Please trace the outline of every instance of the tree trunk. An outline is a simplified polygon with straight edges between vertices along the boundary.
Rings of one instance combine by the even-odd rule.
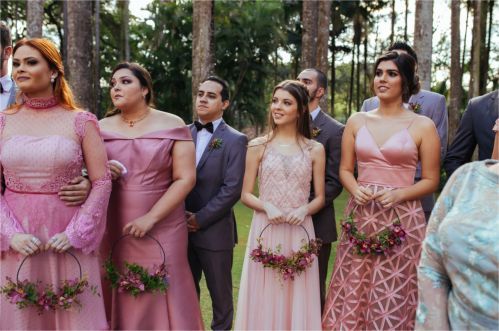
[[[42,30],[44,14],[44,0],[31,0],[26,2],[27,20],[27,34],[28,38],[42,38]]]
[[[494,0],[489,0],[489,6],[488,15],[489,19],[488,28],[487,39],[486,56],[484,72],[485,72],[485,88],[486,86],[486,81],[488,77],[489,63],[490,54],[491,48],[491,35],[493,31],[492,27],[493,25],[493,16]]]
[[[63,1],[63,32],[62,46],[61,49],[63,50],[62,55],[64,64],[65,64],[66,75],[68,78],[70,74],[70,70],[69,68],[67,55],[68,49],[68,21],[69,23],[68,16],[68,3],[67,1]]]
[[[433,10],[433,0],[416,0],[415,28],[414,29],[414,49],[418,56],[418,73],[421,84],[421,88],[428,90],[431,90],[431,76],[432,42]]]
[[[212,7],[214,4],[212,0],[193,0],[193,26],[192,49],[192,93],[193,119],[196,118],[196,114],[194,110],[198,86],[209,74],[213,67],[211,48],[211,40],[212,34],[211,30],[212,26]]]
[[[349,95],[348,104],[348,114],[347,118],[351,117],[352,111],[353,94],[354,86],[354,82],[355,62],[355,45],[353,45],[352,50],[351,70],[350,75]]]
[[[121,17],[120,38],[120,61],[129,61],[130,59],[129,33],[129,0],[118,0],[119,12]]]
[[[470,74],[470,78],[468,98],[470,99],[479,95],[480,83],[481,72],[480,67],[481,50],[482,46],[481,40],[482,32],[482,26],[481,22],[482,10],[481,2],[476,0],[473,4],[473,19],[472,40],[471,57]]]
[[[364,58],[363,62],[364,68],[363,67],[364,75],[364,82],[363,95],[363,99],[367,99],[369,88],[369,83],[368,62],[368,35],[367,24],[366,24],[363,44],[364,48],[363,53],[364,51]]]
[[[450,81],[449,113],[449,141],[453,141],[456,132],[460,121],[460,110],[462,95],[462,70],[460,64],[460,45],[461,41],[460,36],[460,0],[451,0],[451,58]]]
[[[332,41],[332,46],[331,51],[332,55],[331,64],[331,72],[330,93],[330,97],[331,99],[330,104],[331,106],[330,113],[333,118],[335,115],[335,90],[336,72],[335,61],[336,55],[336,51],[335,49],[336,45],[335,41],[335,37],[333,34]]]
[[[404,32],[404,41],[407,42],[408,40],[407,27],[408,29],[408,20],[409,4],[409,0],[405,0],[405,15]]]
[[[391,28],[390,41],[390,45],[394,43],[395,37],[395,29],[396,17],[395,4],[395,0],[392,0],[391,7]]]
[[[480,29],[481,33],[480,40],[481,54],[480,59],[480,72],[479,91],[479,95],[482,95],[486,93],[486,86],[488,75],[488,62],[489,56],[487,46],[487,20],[488,4],[491,3],[491,0],[487,1],[480,1],[481,6],[481,10],[480,23],[481,27]]]
[[[318,3],[318,19],[316,56],[317,58],[316,63],[316,67],[328,76],[328,61],[329,39],[330,32],[329,27],[331,19],[331,7],[332,3],[331,0],[323,0]],[[328,111],[328,107],[327,88],[325,94],[320,103],[321,109],[326,112]]]
[[[80,1],[68,1],[68,14],[67,18],[68,22],[68,65],[70,74],[69,81],[77,102],[80,107],[87,109],[95,113],[94,104],[93,75],[92,56],[93,58],[92,47],[92,30],[84,27],[92,27],[92,1],[78,0]]]
[[[360,67],[361,69],[360,60],[360,41],[356,46],[357,49],[356,54],[356,64],[357,68],[356,75],[356,111],[359,111],[360,109],[360,91],[361,93],[360,84]]]
[[[101,95],[100,78],[100,0],[95,0],[94,4],[95,8],[94,18],[95,32],[94,62],[94,78],[93,80],[94,84],[95,104],[94,106],[96,114],[100,116],[101,115],[100,102]]]
[[[316,66],[317,52],[317,38],[318,28],[317,24],[318,20],[318,10],[319,2],[315,1],[303,1],[302,8],[302,33],[301,56],[301,61],[300,65],[302,70]]]
[[[467,40],[469,16],[471,5],[470,1],[468,0],[466,3],[466,12],[465,31],[463,43],[463,48],[461,64],[462,71],[464,72],[465,61],[466,45]]]

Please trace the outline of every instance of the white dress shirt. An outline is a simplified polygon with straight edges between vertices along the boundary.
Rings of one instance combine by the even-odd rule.
[[[311,112],[310,113],[310,114],[312,118],[312,120],[315,120],[319,113],[321,109],[322,108],[318,107],[316,109]]]
[[[213,134],[211,133],[207,130],[203,128],[203,129],[197,132],[196,149],[196,166],[197,166]],[[214,133],[222,120],[222,117],[212,122],[213,124],[213,131]],[[203,124],[206,124],[201,121],[199,121]]]
[[[0,98],[0,111],[2,111],[6,109],[8,104],[11,93],[11,90],[13,86],[13,82],[10,76],[9,75],[5,75],[1,77],[0,78],[0,84],[2,85],[3,89],[3,93],[1,93]]]

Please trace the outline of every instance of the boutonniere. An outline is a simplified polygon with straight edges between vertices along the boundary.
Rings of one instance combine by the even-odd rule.
[[[420,113],[422,108],[421,104],[417,103],[409,103],[410,108],[414,113],[418,113],[418,114]]]
[[[320,134],[322,130],[319,128],[316,127],[312,128],[312,138],[315,138],[320,135]]]
[[[221,148],[221,147],[223,143],[222,139],[218,138],[216,138],[212,140],[209,145],[209,148],[213,150],[213,149],[217,149]]]

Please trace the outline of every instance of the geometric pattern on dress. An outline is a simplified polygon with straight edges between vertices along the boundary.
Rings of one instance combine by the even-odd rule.
[[[424,215],[419,201],[406,201],[395,206],[406,234],[405,242],[387,256],[362,256],[355,254],[346,236],[342,233],[338,246],[334,269],[329,289],[323,316],[323,328],[329,330],[414,330],[415,315],[417,304],[417,268],[421,252],[421,245],[424,238],[426,225]],[[379,232],[391,225],[396,218],[395,211],[383,209],[376,203],[370,203],[365,206],[357,208],[355,220],[358,229],[369,236]],[[379,185],[369,185],[375,191],[385,188]],[[353,204],[351,199],[347,211],[352,209]]]

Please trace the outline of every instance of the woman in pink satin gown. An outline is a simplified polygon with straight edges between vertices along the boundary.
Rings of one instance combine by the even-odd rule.
[[[0,173],[5,181],[6,191],[0,197],[0,285],[5,285],[6,276],[16,279],[16,273],[24,256],[29,256],[20,271],[19,280],[38,281],[58,287],[63,280],[73,280],[78,278],[80,270],[76,261],[70,256],[62,253],[68,250],[77,258],[90,285],[95,286],[96,295],[89,289],[78,297],[82,305],[81,309],[45,311],[40,315],[35,307],[19,309],[2,295],[0,302],[0,329],[44,329],[101,330],[108,329],[99,274],[100,267],[98,257],[94,252],[98,249],[105,227],[106,213],[111,187],[111,179],[104,147],[95,115],[77,109],[65,77],[61,57],[54,44],[45,39],[23,39],[15,45],[13,60],[13,76],[21,93],[15,106],[0,114]],[[68,206],[60,200],[57,194],[60,188],[82,173],[83,161],[93,185],[88,198],[81,207]]]
[[[293,280],[280,278],[276,270],[265,268],[261,264],[251,260],[249,255],[258,244],[257,240],[261,233],[264,246],[275,250],[280,245],[281,254],[289,255],[293,251],[298,251],[307,237],[302,225],[312,240],[315,236],[311,215],[321,209],[324,203],[325,152],[321,144],[311,140],[310,117],[308,109],[308,93],[305,85],[297,81],[284,81],[275,87],[269,116],[269,126],[273,129],[269,135],[255,139],[249,143],[241,200],[254,211],[242,273],[234,330],[316,330],[321,328],[321,315],[319,275],[317,256],[310,266]],[[315,197],[309,203],[310,187],[313,178]],[[259,187],[259,198],[253,194],[257,175]]]
[[[121,63],[113,70],[111,82],[111,97],[116,110],[101,121],[106,149],[110,160],[117,160],[127,169],[124,175],[122,167],[111,162],[111,170],[115,179],[111,196],[106,237],[107,244],[113,245],[124,233],[132,235],[121,240],[114,250],[113,259],[118,265],[125,261],[137,263],[150,269],[163,261],[158,243],[144,235],[146,233],[158,240],[165,252],[169,278],[169,287],[165,293],[143,293],[136,297],[114,290],[106,293],[106,309],[113,329],[191,330],[203,328],[199,304],[187,258],[187,228],[183,201],[195,183],[195,153],[190,132],[181,119],[171,114],[152,109],[152,83],[149,73],[140,65],[132,63]],[[108,256],[110,246],[103,248],[103,255]]]
[[[343,230],[338,246],[334,268],[322,320],[323,328],[329,330],[413,330],[417,301],[417,271],[426,225],[419,198],[436,190],[439,180],[439,156],[440,146],[437,131],[431,119],[416,114],[404,108],[403,103],[419,90],[419,84],[415,75],[415,60],[405,53],[390,52],[379,58],[375,66],[374,90],[380,101],[379,108],[368,113],[358,112],[347,121],[342,141],[342,157],[340,167],[340,179],[351,195],[345,214],[349,214],[354,209],[354,223],[358,231],[373,239],[378,234],[386,229],[394,229],[393,222],[399,218],[406,237],[400,244],[382,254],[370,253],[362,255],[357,252],[357,246],[350,236]],[[422,179],[414,185],[414,177],[418,159],[422,165]],[[358,178],[354,177],[355,162],[358,167]],[[378,242],[373,240],[374,249]]]

